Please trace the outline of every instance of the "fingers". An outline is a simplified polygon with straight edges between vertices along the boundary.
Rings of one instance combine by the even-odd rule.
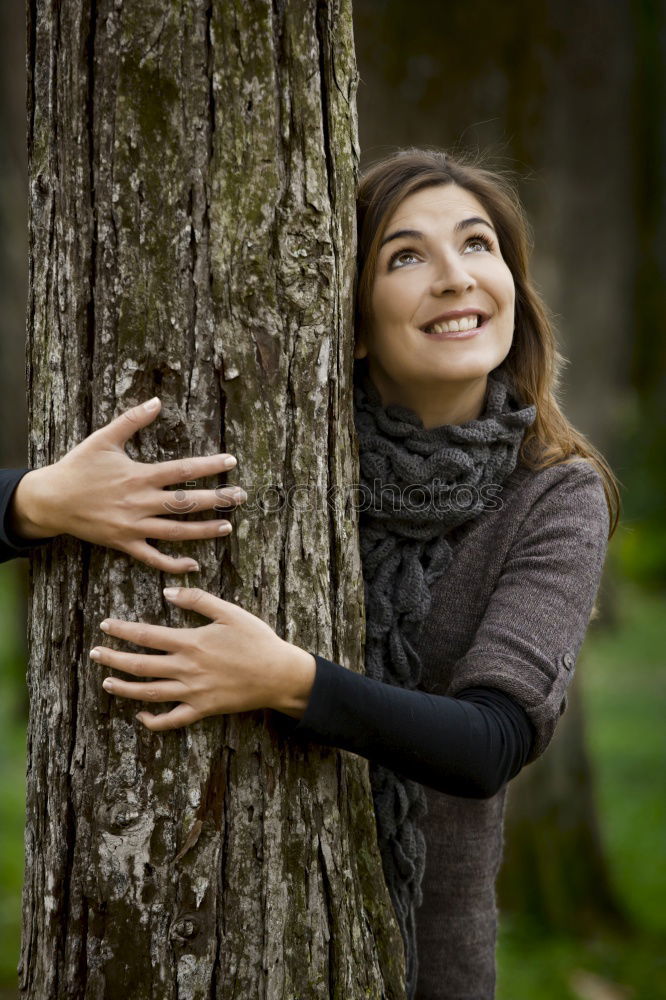
[[[182,608],[190,610],[219,622],[227,622],[235,606],[198,588],[180,587],[168,587],[163,589],[164,597],[172,603]]]
[[[204,717],[189,705],[184,704],[180,704],[169,712],[156,715],[145,712],[138,713],[136,717],[145,727],[152,731],[157,732],[170,730],[189,725]]]
[[[122,448],[129,439],[133,435],[140,429],[150,424],[157,416],[161,409],[161,402],[157,396],[150,400],[126,410],[113,420],[96,432],[94,436],[102,437],[108,442]]]
[[[105,691],[114,696],[152,703],[179,702],[185,695],[187,690],[184,685],[176,681],[170,681],[128,682],[116,677],[109,677],[104,680],[102,685]]]
[[[214,490],[188,490],[178,489],[174,491],[163,491],[160,494],[163,513],[180,514],[185,514],[200,510],[220,509],[231,508],[239,505],[247,500],[247,494],[239,487],[233,486],[231,487],[219,487]]]
[[[171,541],[178,541],[214,538],[230,534],[232,530],[232,524],[227,520],[188,521],[174,521],[157,518],[153,518],[142,521],[142,529],[149,538]]]
[[[172,557],[164,554],[143,540],[136,540],[124,546],[123,551],[139,561],[153,568],[163,572],[178,575],[188,572],[199,572],[199,564],[194,560],[188,557]]]
[[[151,482],[157,486],[166,486],[216,475],[234,468],[237,463],[234,457],[226,453],[210,456],[190,457],[157,463],[152,471]]]
[[[175,678],[178,669],[173,657],[159,655],[141,654],[115,650],[105,646],[97,646],[90,651],[90,657],[96,662],[111,668],[142,677],[162,677]]]
[[[136,645],[148,647],[168,652],[176,652],[182,648],[182,644],[179,640],[179,636],[182,630],[163,626],[112,619],[106,619],[100,623],[100,629],[108,635],[131,642]],[[164,664],[166,659],[161,657],[159,663]]]

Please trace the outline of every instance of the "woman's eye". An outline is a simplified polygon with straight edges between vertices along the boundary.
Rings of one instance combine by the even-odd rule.
[[[403,251],[398,251],[392,255],[389,261],[389,268],[391,268],[402,258],[407,257],[416,258],[417,256],[414,252],[406,250],[401,250]]]
[[[484,234],[477,234],[468,238],[467,243],[467,247],[476,244],[480,244],[484,250],[491,251],[493,248],[492,240]]]

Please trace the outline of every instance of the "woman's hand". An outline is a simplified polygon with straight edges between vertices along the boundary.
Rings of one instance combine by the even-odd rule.
[[[174,541],[215,538],[230,532],[233,528],[228,520],[180,521],[163,516],[237,505],[248,498],[238,487],[209,490],[167,491],[163,487],[217,474],[236,466],[235,457],[226,454],[188,458],[152,464],[134,462],[123,449],[130,436],[151,423],[160,412],[161,404],[157,397],[144,404],[131,408],[89,436],[53,465],[31,471],[22,478],[15,491],[10,510],[10,526],[18,537],[36,539],[67,533],[83,540],[122,551],[158,570],[175,574],[198,570],[198,564],[192,558],[167,556],[148,543],[147,538]]]
[[[157,715],[143,712],[136,716],[149,730],[162,731],[189,725],[207,716],[273,708],[297,718],[305,711],[314,680],[316,665],[313,655],[283,640],[263,621],[240,607],[196,588],[164,588],[165,597],[177,606],[194,611],[212,620],[211,624],[195,628],[174,628],[108,619],[99,626],[109,635],[143,646],[164,651],[165,655],[149,655],[116,651],[106,647],[95,647],[90,654],[91,658],[108,667],[143,678],[152,678],[149,682],[129,682],[115,677],[105,678],[104,689],[116,696],[150,702],[180,702],[171,711]]]

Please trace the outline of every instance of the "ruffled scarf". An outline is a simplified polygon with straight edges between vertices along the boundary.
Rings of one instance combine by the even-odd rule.
[[[354,379],[355,420],[359,444],[361,486],[364,496],[360,518],[360,541],[365,594],[366,626],[365,668],[368,677],[411,689],[418,687],[422,666],[414,645],[430,609],[432,584],[449,568],[453,554],[445,533],[484,512],[488,497],[485,487],[500,486],[515,468],[525,431],[536,419],[536,406],[523,406],[514,395],[509,377],[500,367],[489,374],[483,415],[466,423],[426,429],[415,411],[394,404],[385,406],[363,363],[357,362]],[[417,983],[416,912],[422,901],[421,885],[425,867],[425,840],[418,823],[427,812],[424,786],[376,763],[370,763],[370,775],[383,870],[405,946],[407,997],[413,998]]]

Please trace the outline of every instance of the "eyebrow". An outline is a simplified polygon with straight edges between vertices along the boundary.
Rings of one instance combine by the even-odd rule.
[[[408,229],[402,229],[395,232],[384,238],[379,248],[381,250],[387,243],[400,238],[423,239],[423,234],[419,231]],[[457,233],[476,225],[481,224],[485,225],[494,232],[496,232],[492,224],[482,217],[472,217],[459,221],[454,227],[454,232]]]

